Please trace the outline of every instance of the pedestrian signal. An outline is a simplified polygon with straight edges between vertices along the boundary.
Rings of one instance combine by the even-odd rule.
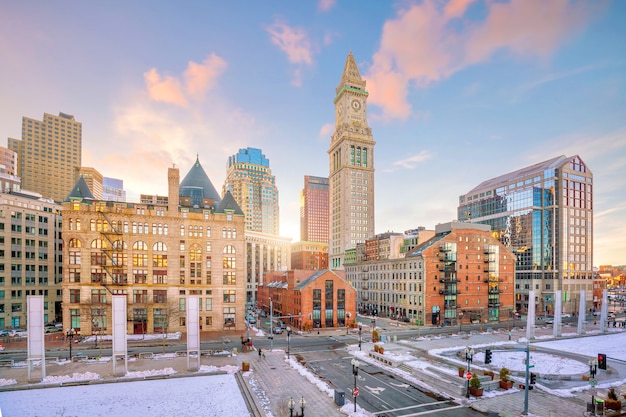
[[[532,385],[536,384],[536,380],[537,376],[535,373],[531,373],[530,376],[530,384]]]

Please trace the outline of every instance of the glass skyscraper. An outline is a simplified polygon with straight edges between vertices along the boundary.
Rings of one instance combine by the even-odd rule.
[[[586,290],[586,306],[592,305],[593,285],[593,174],[578,155],[570,157],[560,156],[483,182],[459,198],[458,217],[461,221],[491,225],[493,235],[516,254],[515,278],[516,288],[515,304],[517,311],[526,312],[529,304],[528,291],[535,291],[535,306],[538,314],[554,312],[555,291],[562,290],[563,313],[578,313],[580,290]]]

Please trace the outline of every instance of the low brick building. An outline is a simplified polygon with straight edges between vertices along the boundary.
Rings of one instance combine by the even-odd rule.
[[[304,330],[319,328],[331,328],[354,327],[356,318],[356,291],[345,278],[343,271],[329,270],[291,270],[289,271],[274,271],[266,274],[264,285],[259,286],[257,295],[259,302],[259,306],[269,313],[270,309],[270,298],[273,317],[279,317],[291,327],[295,329]]]

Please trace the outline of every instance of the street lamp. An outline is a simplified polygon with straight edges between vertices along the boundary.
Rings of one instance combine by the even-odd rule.
[[[292,396],[288,401],[288,405],[290,413],[290,417],[304,417],[304,411],[306,403],[304,397],[301,397],[301,399],[299,403],[301,409],[301,413],[299,414],[296,413],[294,416],[293,412],[295,408],[295,401]]]
[[[290,340],[291,330],[287,330],[287,340],[288,344],[287,351],[287,356],[289,360],[290,354]]]
[[[461,333],[462,329],[462,321],[463,313],[461,310],[458,314],[459,328],[459,333]]]
[[[466,347],[465,350],[465,356],[467,363],[467,371],[469,374],[470,370],[471,363],[473,359],[474,350],[470,347]],[[470,398],[469,387],[469,379],[465,378],[467,379],[467,383],[466,398]]]
[[[590,373],[590,383],[594,388],[596,383],[595,378],[597,371],[598,362],[597,358],[594,357],[588,361]],[[595,399],[594,397],[595,391],[592,391],[592,403],[595,408]]]
[[[69,340],[69,356],[70,362],[72,359],[72,345],[73,339],[76,333],[73,327],[68,329],[66,329],[66,335]]]
[[[359,350],[361,350],[362,336],[362,328],[363,327],[359,326],[359,342],[358,347],[359,345]]]
[[[360,363],[357,359],[353,358],[351,361],[354,378],[354,388],[353,392],[354,404],[354,412],[358,411],[357,410],[357,395],[358,397],[357,383],[358,371]]]

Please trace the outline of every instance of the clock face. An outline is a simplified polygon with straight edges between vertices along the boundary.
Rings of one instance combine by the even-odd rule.
[[[353,100],[351,104],[353,109],[353,110],[358,111],[361,107],[361,103],[357,100]]]

